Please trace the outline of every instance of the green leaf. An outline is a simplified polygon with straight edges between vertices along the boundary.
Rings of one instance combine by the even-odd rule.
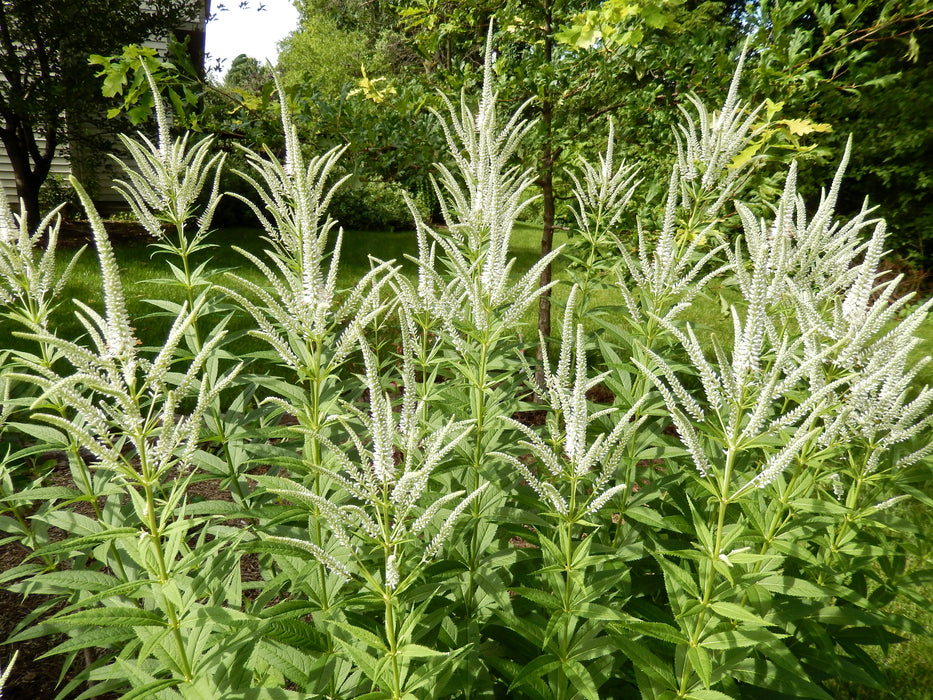
[[[813,583],[802,579],[775,574],[757,581],[756,583],[769,591],[796,597],[815,598],[820,599],[828,597],[829,593]]]
[[[773,662],[760,658],[747,658],[738,661],[731,666],[730,673],[736,679],[755,686],[780,693],[785,697],[810,698],[817,700],[833,700],[833,697],[820,687],[804,678],[785,671],[776,666]]]
[[[39,659],[67,653],[94,647],[108,648],[130,640],[135,636],[132,629],[110,627],[97,629],[82,629],[77,636],[70,638],[41,655]]]
[[[562,663],[560,659],[551,654],[544,654],[536,658],[524,666],[519,673],[512,681],[509,686],[510,691],[532,682],[536,679],[560,667]]]
[[[122,63],[108,63],[103,71],[101,72],[104,79],[102,85],[101,92],[104,97],[113,97],[122,93],[123,87],[127,82],[127,74],[129,66]]]
[[[446,652],[439,651],[417,644],[412,643],[401,646],[397,651],[397,655],[401,657],[424,658],[428,657],[447,656]]]
[[[693,669],[707,688],[711,685],[712,663],[708,652],[704,648],[694,646],[687,649],[687,657]]]
[[[562,666],[563,670],[572,684],[574,690],[580,693],[588,700],[600,700],[596,684],[592,676],[586,668],[581,663],[571,660]]]
[[[735,156],[732,161],[727,167],[730,169],[736,169],[741,167],[751,160],[761,149],[764,144],[764,139],[752,143]]]
[[[70,606],[62,611],[64,613],[83,608],[109,598],[129,597],[140,589],[151,586],[153,582],[146,580],[139,580],[126,583],[121,583],[111,588],[101,591]],[[135,597],[139,598],[149,594],[138,594]]]
[[[677,644],[687,644],[688,640],[682,631],[670,625],[663,623],[638,620],[634,618],[630,620],[624,620],[618,623],[620,626],[635,633],[652,637],[668,643]]]
[[[680,568],[674,563],[662,556],[656,555],[655,557],[661,565],[666,583],[674,588],[674,590],[686,592],[689,596],[695,599],[700,599],[700,595],[696,583],[690,573]]]
[[[224,694],[224,700],[308,700],[308,694],[304,692],[291,691],[280,688],[255,688],[247,690],[231,692],[229,691]]]
[[[8,496],[0,500],[3,502],[19,502],[33,500],[56,500],[58,499],[67,500],[73,499],[81,497],[81,493],[74,489],[63,487],[49,486],[32,489],[26,489]]]
[[[760,617],[749,610],[739,605],[732,603],[719,601],[721,602],[713,602],[709,605],[716,613],[729,620],[737,620],[749,624],[762,627],[767,627],[770,623]]]
[[[574,606],[572,613],[577,616],[588,620],[611,621],[620,621],[623,617],[621,613],[607,606],[598,604],[588,603],[582,603]]]
[[[536,589],[520,587],[518,588],[510,589],[512,593],[531,601],[548,610],[556,611],[562,609],[562,604],[558,597],[552,594]]]
[[[775,123],[784,125],[792,135],[805,135],[816,132],[821,133],[831,132],[833,127],[829,124],[821,123],[815,123],[808,119],[787,119],[775,121]]]
[[[778,635],[768,630],[760,629],[741,629],[727,630],[715,633],[701,640],[700,645],[706,649],[715,650],[751,648],[761,644],[772,643],[787,635]]]
[[[719,691],[708,689],[697,689],[690,692],[685,696],[687,700],[734,700],[734,698]]]
[[[363,643],[364,645],[381,650],[388,653],[388,649],[383,641],[373,633],[365,629],[342,621],[330,620],[326,624],[347,632],[353,639]]]
[[[29,557],[40,557],[44,556],[88,549],[105,542],[129,536],[137,536],[140,531],[131,527],[109,529],[104,532],[77,538],[71,538],[44,546],[32,553]]]
[[[60,431],[50,426],[34,423],[19,423],[11,422],[8,425],[49,445],[61,446],[65,446],[69,444],[68,438]]]
[[[650,4],[646,4],[643,9],[642,14],[646,24],[653,29],[663,29],[668,22],[669,18],[658,5]]]
[[[293,617],[300,617],[317,610],[316,606],[306,601],[298,600],[286,600],[266,608],[264,608],[256,613],[260,618],[269,619],[280,616]]]
[[[625,517],[648,526],[655,530],[675,530],[677,529],[655,510],[648,506],[629,507],[625,513]]]
[[[289,619],[272,619],[261,627],[266,637],[280,642],[301,650],[322,653],[328,650],[328,636],[309,623],[301,620]]]
[[[920,53],[920,47],[913,31],[908,38],[908,48],[904,55],[905,59],[913,63],[918,61]]]
[[[110,608],[97,608],[90,610],[84,610],[57,618],[54,618],[56,622],[75,627],[82,626],[107,626],[122,627],[149,626],[164,627],[168,625],[161,615],[156,612],[127,607],[123,608],[108,607]]]
[[[597,26],[590,24],[585,25],[573,25],[562,31],[555,33],[554,37],[556,41],[569,45],[574,48],[579,49],[589,49],[603,37]]]
[[[378,672],[380,664],[380,659],[365,651],[357,645],[343,640],[336,636],[335,638],[342,650],[367,678],[377,685],[386,685],[386,681],[391,679],[384,678],[382,674]]]
[[[667,689],[677,689],[677,683],[672,669],[669,664],[658,657],[642,642],[633,640],[627,632],[621,632],[610,628],[610,633],[615,644],[621,653],[631,660],[635,667],[648,677]]]
[[[774,539],[771,543],[772,547],[781,553],[791,557],[799,559],[814,567],[818,568],[822,565],[807,548],[795,542],[791,542],[785,539]]]
[[[642,43],[645,34],[641,28],[635,28],[621,33],[617,38],[617,42],[625,46],[636,47]]]
[[[76,591],[82,591],[97,592],[109,589],[121,583],[117,579],[101,572],[84,569],[68,570],[51,572],[32,577],[30,581],[30,593],[56,593]]]
[[[774,115],[781,111],[786,103],[782,101],[778,102],[773,102],[770,98],[766,98],[765,103],[766,117],[766,121],[770,122]]]
[[[302,684],[306,683],[315,671],[312,657],[305,653],[289,646],[265,640],[261,644],[263,658],[272,666],[278,670],[289,680]]]
[[[120,696],[118,700],[136,700],[144,698],[150,698],[156,695],[159,691],[176,686],[182,682],[180,679],[169,678],[155,681],[135,688],[127,693]]]

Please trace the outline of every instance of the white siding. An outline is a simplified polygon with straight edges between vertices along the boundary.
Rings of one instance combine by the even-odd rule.
[[[12,165],[1,142],[0,145],[0,183],[9,205],[14,209],[18,209],[18,199],[14,173]],[[50,171],[50,176],[55,175],[66,177],[71,173],[71,168],[67,157],[60,150],[53,159]],[[44,139],[40,139],[38,145],[40,149],[44,147]]]

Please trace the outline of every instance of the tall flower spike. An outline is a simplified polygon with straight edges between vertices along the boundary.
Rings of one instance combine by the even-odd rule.
[[[446,96],[440,95],[447,108],[446,118],[435,111],[448,144],[452,166],[438,165],[439,177],[432,182],[449,231],[440,234],[428,227],[414,210],[419,242],[419,288],[420,308],[438,315],[454,346],[463,347],[459,333],[465,324],[484,333],[492,327],[507,329],[517,322],[529,305],[554,284],[539,288],[540,274],[560,252],[560,248],[538,260],[520,280],[510,284],[509,278],[515,259],[508,256],[511,234],[518,216],[534,198],[525,195],[535,179],[531,170],[522,170],[509,164],[520,142],[534,124],[521,119],[527,102],[518,109],[503,127],[497,124],[490,28],[487,44],[483,88],[479,107],[475,113],[462,94],[459,112]],[[451,274],[445,275],[436,268],[437,264]]]
[[[72,175],[69,180],[79,197],[90,222],[99,256],[103,286],[105,315],[106,325],[104,331],[107,350],[111,356],[128,360],[134,357],[136,352],[136,343],[126,306],[119,270],[105,227],[92,201],[78,181]]]
[[[311,158],[306,165],[301,150],[296,128],[292,122],[285,93],[278,76],[273,75],[280,97],[280,114],[285,143],[285,160],[284,165],[267,149],[263,155],[244,148],[245,155],[256,176],[240,171],[234,171],[254,187],[264,204],[263,210],[249,199],[235,195],[251,208],[259,220],[270,240],[285,254],[297,263],[306,290],[313,295],[325,289],[325,279],[322,271],[329,235],[337,224],[326,214],[331,198],[337,190],[350,176],[346,176],[328,186],[327,182],[346,146],[336,147],[322,155]]]
[[[266,489],[323,515],[336,539],[357,560],[366,557],[360,547],[373,548],[384,556],[385,588],[394,589],[402,585],[404,562],[430,559],[437,554],[462,512],[486,488],[485,483],[468,495],[461,491],[427,499],[431,476],[470,431],[470,422],[450,420],[440,427],[418,418],[423,412],[421,404],[395,412],[391,397],[381,389],[380,369],[375,354],[364,338],[359,338],[365,372],[365,384],[369,392],[368,408],[345,404],[346,413],[333,417],[343,425],[349,441],[339,447],[324,434],[316,435],[332,454],[334,467],[323,464],[314,465],[317,470],[340,484],[350,499],[330,500],[284,478],[264,476],[256,477]],[[300,547],[332,570],[336,570],[333,555],[326,558],[318,545]],[[403,396],[416,393],[416,387],[406,385],[412,375],[403,371]],[[452,504],[452,512],[437,526],[442,510]],[[436,532],[425,546],[423,534],[432,528]],[[402,352],[411,352],[411,344],[404,343]]]
[[[139,134],[139,140],[120,135],[121,141],[135,163],[133,168],[123,160],[112,155],[112,159],[123,169],[126,179],[115,181],[115,188],[128,203],[137,219],[155,239],[163,239],[162,221],[181,229],[195,213],[197,202],[209,180],[212,180],[207,203],[198,218],[197,238],[205,235],[220,199],[219,180],[225,156],[222,152],[210,156],[213,137],[205,137],[188,149],[189,134],[171,141],[169,116],[150,70],[142,65],[154,99],[158,134],[157,143],[153,144],[146,136]]]
[[[536,179],[531,168],[522,171],[508,164],[522,139],[535,124],[521,118],[530,101],[518,107],[504,127],[498,127],[492,58],[492,26],[490,26],[485,54],[484,81],[480,103],[475,113],[468,107],[465,95],[461,96],[459,115],[451,102],[442,95],[448,114],[446,119],[434,111],[443,129],[453,163],[453,169],[438,164],[439,184],[435,185],[445,213],[445,219],[451,231],[462,236],[460,248],[469,269],[474,263],[479,266],[481,283],[493,306],[503,303],[507,298],[508,248],[512,230],[519,214],[535,199],[524,194]]]
[[[312,338],[319,343],[332,334],[340,334],[325,362],[329,372],[354,348],[359,328],[388,305],[379,292],[397,271],[391,261],[377,264],[344,296],[337,289],[343,234],[338,228],[334,246],[329,245],[331,234],[338,225],[327,213],[331,198],[347,177],[331,182],[332,174],[346,146],[336,147],[319,156],[304,159],[283,87],[277,76],[273,76],[280,95],[280,115],[286,148],[283,162],[266,148],[262,154],[243,148],[250,169],[246,172],[234,171],[254,188],[262,204],[235,194],[254,212],[272,246],[266,253],[268,261],[247,251],[236,249],[261,271],[266,280],[261,284],[233,275],[240,289],[221,288],[226,294],[235,299],[253,316],[260,330],[254,334],[270,344],[286,364],[299,371],[306,363],[294,350]],[[241,289],[246,289],[252,299],[247,299]]]
[[[0,198],[0,304],[19,307],[14,312],[16,317],[32,329],[43,329],[54,302],[59,296],[78,258],[83,251],[83,247],[75,254],[63,273],[57,274],[56,267],[57,242],[61,220],[59,214],[61,206],[55,208],[40,221],[34,232],[30,233],[26,218],[12,213],[5,198]],[[37,258],[38,246],[42,239],[46,240],[45,249]]]
[[[6,667],[0,673],[0,696],[2,696],[2,690],[9,678],[18,657],[19,650],[15,650]]]
[[[678,190],[680,168],[676,163],[672,169],[666,201],[662,229],[653,250],[649,247],[647,239],[639,225],[639,246],[637,259],[623,246],[618,247],[625,268],[618,271],[618,287],[635,324],[640,326],[652,316],[672,321],[701,293],[711,279],[730,269],[731,264],[710,267],[709,265],[728,244],[722,243],[701,255],[698,249],[703,239],[702,235],[695,236],[685,246],[679,243],[677,237],[677,219],[681,205]]]
[[[616,420],[615,428],[590,439],[588,428],[601,417],[616,413],[615,407],[590,412],[585,394],[604,379],[609,372],[589,378],[585,348],[585,335],[581,323],[573,330],[576,290],[573,286],[564,314],[562,344],[557,369],[551,370],[545,356],[545,399],[560,419],[547,421],[549,434],[546,438],[525,425],[511,418],[501,418],[525,436],[518,444],[522,450],[530,453],[548,469],[550,479],[542,477],[513,455],[498,452],[490,453],[513,465],[523,480],[532,487],[544,503],[557,512],[568,515],[571,501],[575,501],[580,509],[574,516],[597,511],[625,485],[615,485],[606,489],[606,484],[613,476],[619,453],[638,430],[644,419],[635,420],[641,401]],[[575,486],[578,490],[577,499],[571,499],[568,491]],[[556,445],[562,446],[561,454],[554,450]]]
[[[582,172],[582,180],[572,171],[566,171],[574,184],[573,193],[577,206],[571,208],[579,230],[593,243],[612,229],[622,215],[636,188],[642,180],[635,180],[639,170],[638,166],[627,164],[624,159],[616,167],[614,153],[614,123],[610,118],[608,139],[605,153],[599,155],[599,168],[595,167],[588,161],[581,157],[578,162]]]
[[[740,176],[754,164],[756,158],[750,158],[737,167],[733,165],[735,159],[765,127],[752,130],[752,126],[760,113],[762,105],[748,112],[744,104],[737,99],[738,90],[748,46],[746,42],[736,67],[727,97],[720,112],[710,114],[705,105],[694,94],[688,97],[696,110],[699,127],[689,112],[681,106],[684,122],[680,127],[680,133],[674,132],[677,143],[679,169],[683,172],[680,181],[684,207],[689,207],[698,193],[689,191],[686,184],[696,182],[703,194],[712,194],[716,197],[706,208],[706,215],[713,217],[733,193]]]

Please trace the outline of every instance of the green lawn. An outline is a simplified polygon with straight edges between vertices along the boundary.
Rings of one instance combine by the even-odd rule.
[[[156,280],[170,275],[165,256],[141,242],[136,244],[118,246],[116,252],[123,276],[130,313],[137,322],[138,337],[148,344],[157,344],[167,330],[169,319],[146,317],[156,309],[147,299],[168,298],[179,303],[182,298],[177,287],[163,285]],[[340,286],[348,287],[370,270],[370,255],[383,260],[395,260],[407,274],[414,274],[414,266],[405,256],[417,256],[416,238],[413,231],[347,231],[344,236],[339,279]],[[216,270],[234,270],[237,274],[260,284],[264,278],[233,248],[238,247],[260,255],[267,245],[260,230],[249,228],[231,228],[214,232],[209,239],[213,247],[194,263],[210,258],[210,267]],[[62,302],[75,298],[94,305],[101,295],[99,274],[95,252],[91,248],[84,253],[63,296]],[[683,316],[700,329],[719,334],[725,341],[732,336],[732,323],[728,312],[716,297],[699,299]],[[511,249],[517,259],[515,270],[522,273],[539,258],[541,228],[533,225],[519,224],[514,231]],[[55,322],[63,335],[72,338],[83,331],[65,302],[55,316]],[[915,351],[915,361],[933,353],[933,320],[927,320],[918,333],[925,340]],[[537,307],[525,314],[526,338],[536,337]],[[555,322],[567,294],[567,285],[560,285],[555,291]],[[601,303],[620,303],[619,299],[608,290],[597,297]],[[921,382],[933,384],[933,367],[926,367],[919,377]],[[248,319],[234,319],[230,327],[233,331],[248,327]],[[59,265],[63,269],[72,251],[61,251]],[[555,232],[555,247],[566,241],[566,233]],[[214,280],[221,284],[231,284],[230,278],[218,273]],[[558,277],[563,267],[559,261],[555,266]],[[730,299],[728,289],[723,296]]]

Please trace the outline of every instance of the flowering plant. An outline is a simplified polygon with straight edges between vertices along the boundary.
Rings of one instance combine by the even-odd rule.
[[[487,49],[484,88],[474,111],[467,95],[441,119],[453,158],[434,183],[448,229],[437,231],[415,213],[417,253],[411,278],[393,261],[372,260],[370,272],[343,289],[338,273],[343,235],[327,212],[339,149],[305,160],[283,99],[284,158],[249,151],[243,179],[257,189],[267,251],[243,255],[266,279],[261,284],[232,273],[222,286],[189,259],[206,249],[222,157],[210,156],[211,142],[170,141],[166,114],[157,100],[158,143],[126,141],[136,163],[121,186],[137,217],[179,262],[172,272],[186,294],[181,304],[157,303],[174,317],[160,348],[138,346],[114,249],[88,195],[74,182],[91,224],[101,269],[102,306],[74,301],[85,338],[62,338],[50,318],[51,301],[64,287],[53,266],[56,225],[47,218],[48,246],[38,260],[25,224],[0,208],[0,297],[39,354],[20,350],[2,355],[0,429],[27,445],[5,452],[0,473],[1,529],[31,550],[26,562],[0,575],[11,592],[52,595],[43,620],[22,625],[9,642],[62,633],[54,652],[78,667],[59,695],[177,698],[624,698],[831,697],[834,678],[880,685],[880,671],[864,649],[922,629],[887,607],[897,590],[911,591],[931,574],[902,502],[932,503],[916,483],[929,472],[933,389],[917,386],[913,354],[930,301],[913,307],[879,271],[886,229],[867,209],[845,223],[834,214],[845,162],[811,214],[796,189],[798,167],[791,164],[772,216],[762,220],[735,198],[757,112],[738,101],[739,72],[722,109],[712,113],[696,99],[681,132],[659,232],[638,232],[637,251],[622,245],[610,261],[617,305],[600,309],[586,268],[595,258],[574,249],[585,270],[568,292],[558,348],[533,367],[522,354],[522,315],[540,293],[539,272],[561,249],[518,274],[508,246],[533,178],[511,161],[529,126],[518,112],[499,123],[491,51]],[[611,137],[605,153],[572,176],[582,246],[601,250],[632,232],[616,230],[636,184],[632,168],[614,163]],[[67,487],[12,479],[29,454],[64,450],[75,482]],[[730,329],[710,334],[688,322],[714,281],[729,294]],[[248,319],[260,348],[242,358],[230,352],[224,325],[233,313]],[[715,226],[721,211],[735,206],[743,234],[725,241]],[[198,192],[214,182],[192,234]]]

